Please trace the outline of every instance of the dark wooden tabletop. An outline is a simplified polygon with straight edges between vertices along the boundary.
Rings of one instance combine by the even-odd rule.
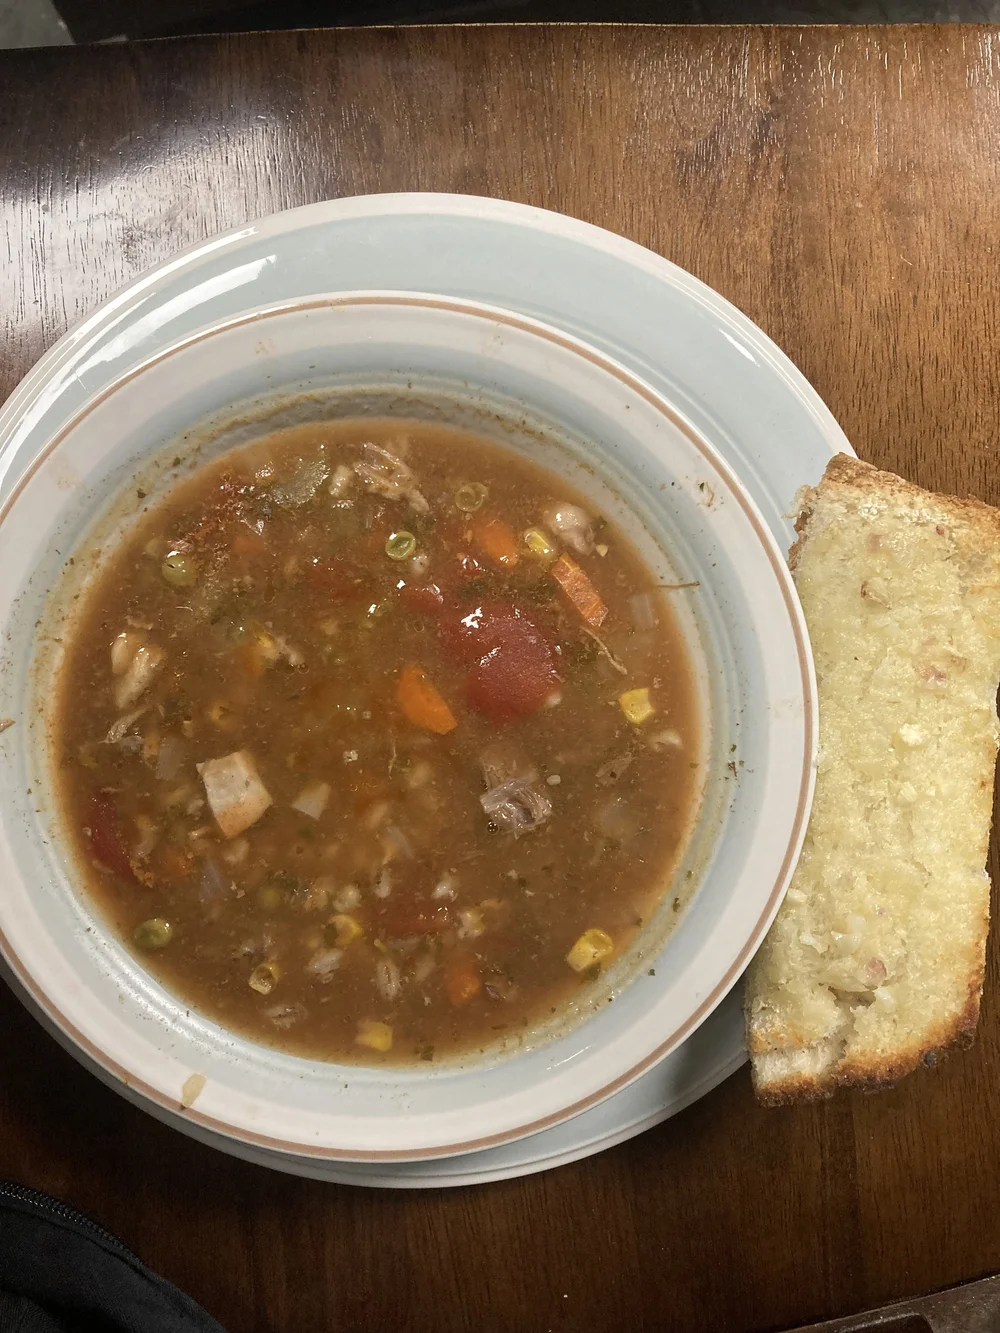
[[[410,189],[487,193],[564,211],[625,234],[695,272],[746,311],[791,355],[824,396],[861,455],[931,486],[1000,502],[1000,31],[945,26],[871,29],[469,28],[311,32],[0,54],[0,391],[6,393],[68,325],[144,268],[196,240],[255,216],[335,195]],[[604,1155],[536,1177],[456,1191],[403,1194],[306,1182],[251,1167],[195,1144],[137,1111],[77,1067],[7,993],[1,994],[0,1173],[54,1193],[88,1211],[236,1332],[339,1330],[611,1331],[775,1329],[938,1288],[1000,1267],[1000,1015],[994,942],[977,1045],[879,1097],[845,1095],[819,1107],[766,1112],[754,1106],[745,1070],[679,1117]]]

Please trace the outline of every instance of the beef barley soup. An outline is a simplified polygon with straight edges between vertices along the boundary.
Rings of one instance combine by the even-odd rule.
[[[205,464],[148,511],[84,596],[64,646],[55,729],[62,807],[89,890],[142,962],[188,1003],[229,1028],[300,1055],[358,1062],[432,1060],[519,1041],[535,1025],[593,1002],[602,969],[627,950],[666,892],[679,908],[684,888],[670,881],[694,817],[700,785],[701,734],[689,658],[670,599],[619,531],[555,475],[476,435],[416,421],[349,419],[287,429]]]

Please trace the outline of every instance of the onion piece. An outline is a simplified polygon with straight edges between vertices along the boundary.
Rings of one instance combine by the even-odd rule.
[[[227,896],[232,883],[215,861],[207,857],[204,863],[198,892],[199,900],[203,903],[216,902]]]
[[[382,900],[387,899],[391,894],[392,888],[391,873],[388,865],[384,865],[377,874],[373,887],[373,892],[376,897]]]
[[[683,748],[683,740],[679,732],[671,727],[648,736],[648,743],[653,750],[660,751]]]
[[[166,654],[163,649],[154,644],[144,644],[138,648],[124,673],[117,680],[114,689],[115,707],[120,710],[125,710],[134,705],[150,686],[154,677],[162,667],[166,659]]]
[[[326,808],[331,792],[330,784],[319,781],[314,781],[302,789],[292,803],[291,808],[304,815],[314,820],[318,820]]]
[[[296,668],[304,664],[305,660],[303,654],[280,635],[274,635],[273,639],[280,656],[284,658],[291,667]]]
[[[182,738],[172,735],[164,736],[160,743],[154,774],[156,779],[162,781],[172,781],[176,779],[183,768],[186,757],[187,748]]]
[[[399,997],[402,987],[402,983],[400,971],[396,963],[391,959],[383,957],[377,961],[375,969],[375,985],[383,999],[391,1003]]]
[[[421,983],[428,979],[435,969],[437,960],[432,952],[426,952],[415,958],[411,975],[414,982]]]
[[[442,875],[432,891],[431,898],[435,900],[451,900],[455,898],[456,894],[456,884],[455,877],[451,872],[447,872]]]
[[[305,1017],[307,1012],[304,1006],[294,1002],[269,1007],[263,1011],[265,1015],[275,1026],[283,1029],[288,1028]]]
[[[384,845],[389,844],[386,850],[389,860],[393,859],[396,853],[404,859],[410,860],[414,858],[415,853],[411,842],[403,830],[393,823],[386,826],[380,835]]]
[[[111,663],[113,676],[123,675],[133,660],[139,648],[145,641],[145,635],[132,631],[122,631],[113,641],[111,647]]]
[[[391,809],[391,802],[387,800],[376,800],[369,805],[365,811],[362,821],[363,826],[370,831],[376,831],[384,822]]]
[[[617,782],[633,761],[633,755],[626,752],[615,757],[599,767],[595,775],[595,780],[601,785],[610,785]]]
[[[631,618],[636,629],[640,631],[646,631],[654,629],[659,623],[656,604],[653,594],[647,590],[633,595],[628,600]]]
[[[638,829],[639,821],[636,812],[623,797],[616,796],[598,806],[594,818],[594,826],[601,835],[612,840],[623,843],[630,839]]]
[[[331,496],[339,500],[347,495],[354,481],[354,473],[352,469],[343,464],[339,464],[335,469],[331,478],[328,489]]]
[[[458,935],[459,939],[476,939],[484,935],[486,927],[482,914],[477,908],[463,909],[459,914],[459,923]]]
[[[230,842],[221,852],[222,859],[229,865],[233,866],[241,864],[249,854],[250,848],[249,840],[244,837],[239,837]]]
[[[344,913],[348,912],[359,905],[361,901],[361,892],[355,884],[348,884],[341,889],[333,899],[333,905],[339,913]]]
[[[271,488],[271,497],[276,505],[283,507],[297,507],[311,500],[329,473],[325,462],[318,460],[302,462],[294,474],[286,483],[277,485]]]
[[[331,980],[334,972],[339,968],[343,954],[343,950],[336,948],[322,948],[313,953],[306,965],[306,971],[318,980],[325,983]]]
[[[148,705],[118,718],[112,725],[105,737],[105,744],[116,744],[120,743],[137,720],[148,711]]]
[[[144,817],[140,829],[140,837],[133,849],[133,855],[139,860],[144,860],[150,855],[157,843],[160,833],[159,827],[148,817]]]

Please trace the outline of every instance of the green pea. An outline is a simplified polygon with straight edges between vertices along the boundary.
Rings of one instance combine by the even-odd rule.
[[[197,565],[191,558],[178,551],[171,551],[165,558],[161,567],[161,571],[164,578],[171,586],[181,588],[191,587],[196,581],[198,576]]]
[[[488,489],[484,484],[477,482],[467,482],[459,486],[454,495],[454,503],[459,510],[469,513],[474,512],[482,506],[488,495]]]
[[[266,883],[258,888],[256,895],[257,904],[262,910],[273,911],[280,907],[284,896],[279,888],[273,884]]]
[[[134,938],[136,943],[145,950],[154,951],[165,948],[171,941],[173,934],[173,928],[169,922],[162,918],[152,918],[144,921],[134,930]]]
[[[385,544],[385,553],[391,559],[398,561],[406,560],[414,553],[416,546],[416,538],[411,532],[403,531],[392,533]]]

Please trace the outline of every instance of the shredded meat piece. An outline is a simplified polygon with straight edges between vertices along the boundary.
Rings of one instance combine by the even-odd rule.
[[[353,470],[366,487],[389,499],[407,499],[416,513],[425,514],[429,512],[428,502],[416,486],[414,474],[408,466],[389,452],[372,443],[365,443],[362,447],[364,454],[362,461],[356,464]]]
[[[480,796],[480,802],[487,816],[500,827],[512,831],[516,838],[542,825],[551,817],[552,804],[523,779],[513,778],[499,784]]]

